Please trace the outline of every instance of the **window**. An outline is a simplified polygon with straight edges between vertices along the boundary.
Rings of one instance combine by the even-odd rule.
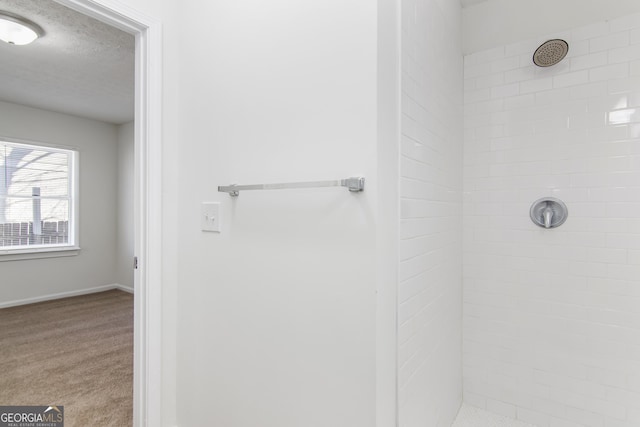
[[[76,194],[75,169],[77,161],[77,151],[0,140],[0,254],[4,255],[77,249],[76,214]]]

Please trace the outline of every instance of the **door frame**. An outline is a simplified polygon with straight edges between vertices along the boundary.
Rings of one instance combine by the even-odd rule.
[[[135,253],[139,262],[134,274],[134,376],[133,427],[162,426],[162,350],[161,317],[162,301],[162,215],[161,191],[162,175],[161,114],[162,60],[161,22],[114,0],[55,0],[56,2],[117,28],[135,36],[135,116],[134,203]]]

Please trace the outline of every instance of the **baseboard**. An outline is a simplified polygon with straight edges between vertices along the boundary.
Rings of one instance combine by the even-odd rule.
[[[112,284],[113,288],[121,290],[128,293],[134,294],[134,289],[131,287],[124,285],[116,283]]]
[[[36,303],[64,298],[84,295],[118,289],[130,293],[134,293],[134,289],[120,284],[110,284],[97,287],[65,292],[47,295],[24,299],[5,302],[0,302],[0,309],[5,308]]]

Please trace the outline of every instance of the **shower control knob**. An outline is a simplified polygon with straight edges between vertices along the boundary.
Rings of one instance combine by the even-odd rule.
[[[568,210],[565,204],[559,199],[549,197],[547,198],[541,198],[533,203],[530,210],[530,216],[535,225],[548,229],[558,227],[566,221],[568,214]]]

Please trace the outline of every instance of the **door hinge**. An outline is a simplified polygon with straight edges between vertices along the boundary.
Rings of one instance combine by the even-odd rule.
[[[136,269],[138,269],[138,257],[136,256],[134,256],[133,264],[133,268]]]

